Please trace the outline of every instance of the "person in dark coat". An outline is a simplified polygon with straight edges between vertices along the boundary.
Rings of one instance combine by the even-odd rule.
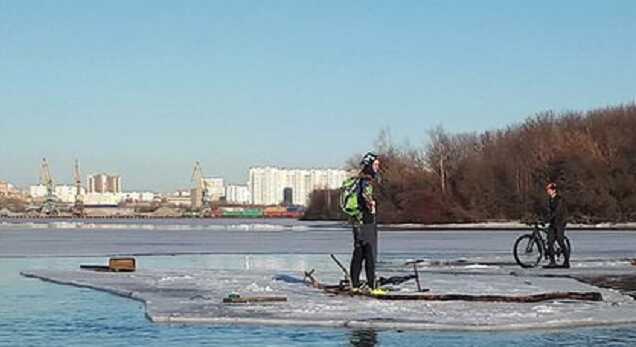
[[[569,261],[570,255],[565,242],[565,231],[568,215],[566,203],[559,193],[555,183],[549,183],[546,187],[546,191],[549,197],[548,205],[549,211],[547,221],[549,223],[548,246],[548,254],[550,261],[548,265],[544,266],[546,268],[553,268],[560,267],[555,263],[554,244],[556,240],[560,247],[563,250],[564,262],[561,267],[568,268],[570,267]]]

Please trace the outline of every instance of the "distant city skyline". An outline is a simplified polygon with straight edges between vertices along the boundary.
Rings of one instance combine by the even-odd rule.
[[[304,168],[296,167],[295,168],[272,165],[265,166],[250,166],[247,174],[248,178],[245,182],[227,182],[223,176],[212,176],[204,175],[203,182],[212,200],[217,200],[226,194],[225,187],[231,187],[234,189],[245,187],[246,188],[252,184],[254,179],[253,172],[264,170],[268,172],[285,173],[289,172],[295,174],[305,175],[313,173],[321,175],[328,175],[330,180],[326,185],[316,183],[317,187],[334,189],[342,182],[344,175],[349,175],[348,171],[338,167],[329,168],[309,167]],[[86,175],[85,179],[81,183],[82,188],[88,193],[120,193],[145,191],[149,192],[162,193],[190,192],[190,189],[194,187],[194,182],[190,181],[189,185],[170,190],[122,188],[122,175],[110,175],[104,172],[97,174],[92,174]],[[46,186],[37,180],[28,184],[27,186],[17,186],[17,188],[26,191],[37,191],[36,196],[44,196],[46,192]],[[75,191],[75,182],[60,181],[53,177],[55,186],[61,189],[71,190]],[[303,188],[302,193],[297,192],[296,200],[300,200],[300,195],[307,195]],[[5,182],[0,179],[0,182],[7,184],[14,184],[11,182]],[[243,192],[232,192],[241,196]],[[331,173],[336,173],[338,176],[331,177]],[[290,184],[284,183],[278,184],[286,186]],[[269,196],[266,204],[271,202]],[[288,182],[290,180],[283,179],[284,182]],[[63,194],[67,194],[65,190]],[[316,182],[323,182],[319,180]]]
[[[123,176],[125,190],[173,191],[191,186],[190,178],[194,161],[200,161],[206,177],[223,177],[227,183],[246,184],[250,166],[341,168],[351,156],[369,150],[381,130],[388,128],[397,144],[408,143],[421,148],[428,130],[441,125],[453,133],[503,128],[542,111],[584,110],[635,101],[636,51],[632,42],[636,34],[636,1],[558,1],[509,2],[423,1],[342,3],[334,1],[308,2],[199,1],[103,2],[60,1],[14,2],[0,4],[0,159],[0,179],[22,188],[37,183],[41,158],[47,157],[55,182],[72,184],[74,159],[80,159],[83,180],[89,173],[112,172]]]
[[[171,192],[122,190],[122,177],[104,173],[89,175],[87,181],[87,185],[82,185],[79,190],[80,199],[87,205],[116,206],[126,200],[149,202],[157,198],[166,198],[174,203],[200,208],[204,202],[219,202],[243,205],[279,205],[283,204],[299,206],[307,206],[311,195],[315,190],[326,189],[338,189],[347,178],[351,176],[351,171],[339,169],[318,169],[266,167],[250,167],[248,183],[243,185],[231,184],[226,184],[223,178],[200,177],[200,186]],[[73,203],[78,195],[78,186],[54,182],[53,194],[62,202]],[[43,198],[49,196],[49,187],[44,184],[32,184],[25,192],[33,198]],[[0,181],[0,195],[9,195],[9,186],[4,182]]]

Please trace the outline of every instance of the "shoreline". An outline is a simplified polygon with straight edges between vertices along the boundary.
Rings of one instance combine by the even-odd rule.
[[[519,222],[485,222],[483,223],[460,223],[438,224],[392,224],[382,225],[379,229],[387,231],[476,231],[494,231],[529,230],[533,227]],[[609,230],[632,231],[636,231],[636,222],[630,222],[626,223],[610,223],[588,224],[581,224],[575,223],[567,225],[566,230],[580,230],[584,231],[599,230]]]
[[[30,216],[10,217],[2,216],[0,220],[0,225],[45,224],[58,222],[63,223],[75,223],[79,224],[99,222],[107,224],[121,222],[129,223],[135,221],[143,223],[155,220],[167,221],[172,220],[181,224],[188,221],[208,221],[212,223],[216,221],[228,221],[235,220],[243,224],[265,220],[272,222],[279,220],[284,221],[291,220],[310,223],[313,221],[298,219],[265,217],[257,218],[197,218],[175,217],[136,216],[96,217],[78,217],[60,216],[54,217]],[[530,230],[532,226],[516,221],[500,222],[463,223],[429,224],[406,223],[400,224],[378,224],[379,231],[507,231]],[[576,223],[567,225],[567,230],[590,231],[636,231],[636,222],[619,223],[580,224]],[[312,225],[318,229],[338,226],[344,228],[351,227],[348,223],[336,220],[314,221],[327,223]]]

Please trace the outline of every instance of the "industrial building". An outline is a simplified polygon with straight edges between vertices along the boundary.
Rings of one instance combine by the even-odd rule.
[[[254,167],[249,169],[249,182],[248,184],[251,195],[251,203],[255,205],[276,205],[284,203],[289,204],[291,199],[291,204],[303,206],[307,205],[311,193],[317,189],[338,189],[346,178],[351,174],[345,170],[337,169],[289,169],[273,167]]]
[[[110,175],[103,173],[98,174],[89,175],[87,181],[88,193],[122,193],[122,181],[121,176],[114,175]]]
[[[211,201],[218,201],[222,199],[226,195],[225,189],[224,178],[203,178],[203,187],[207,194],[207,198]]]
[[[53,193],[57,199],[61,202],[66,203],[74,203],[77,192],[76,186],[72,185],[56,185],[54,188]],[[46,185],[41,184],[37,185],[33,185],[29,187],[29,193],[31,197],[36,199],[43,198],[47,197],[48,191]],[[80,195],[85,196],[86,192],[83,186],[80,190]]]
[[[0,196],[8,196],[9,194],[9,185],[8,183],[4,181],[0,181]]]
[[[225,189],[225,194],[226,202],[230,204],[236,204],[243,205],[251,203],[251,195],[249,189],[247,185],[227,185]]]

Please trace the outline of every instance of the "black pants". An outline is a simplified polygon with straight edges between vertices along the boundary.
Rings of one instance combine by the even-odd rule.
[[[554,250],[554,246],[555,240],[559,245],[559,246],[563,252],[564,258],[564,263],[569,264],[569,250],[566,246],[565,239],[564,240],[565,225],[560,226],[550,225],[550,231],[548,235],[548,256],[550,257],[550,261],[554,263],[555,257]]]
[[[375,265],[377,257],[377,228],[374,223],[372,224],[364,224],[353,227],[354,248],[350,268],[350,272],[352,284],[353,287],[360,287],[360,282],[359,278],[362,268],[362,264],[364,261],[367,283],[372,290],[375,286]]]

